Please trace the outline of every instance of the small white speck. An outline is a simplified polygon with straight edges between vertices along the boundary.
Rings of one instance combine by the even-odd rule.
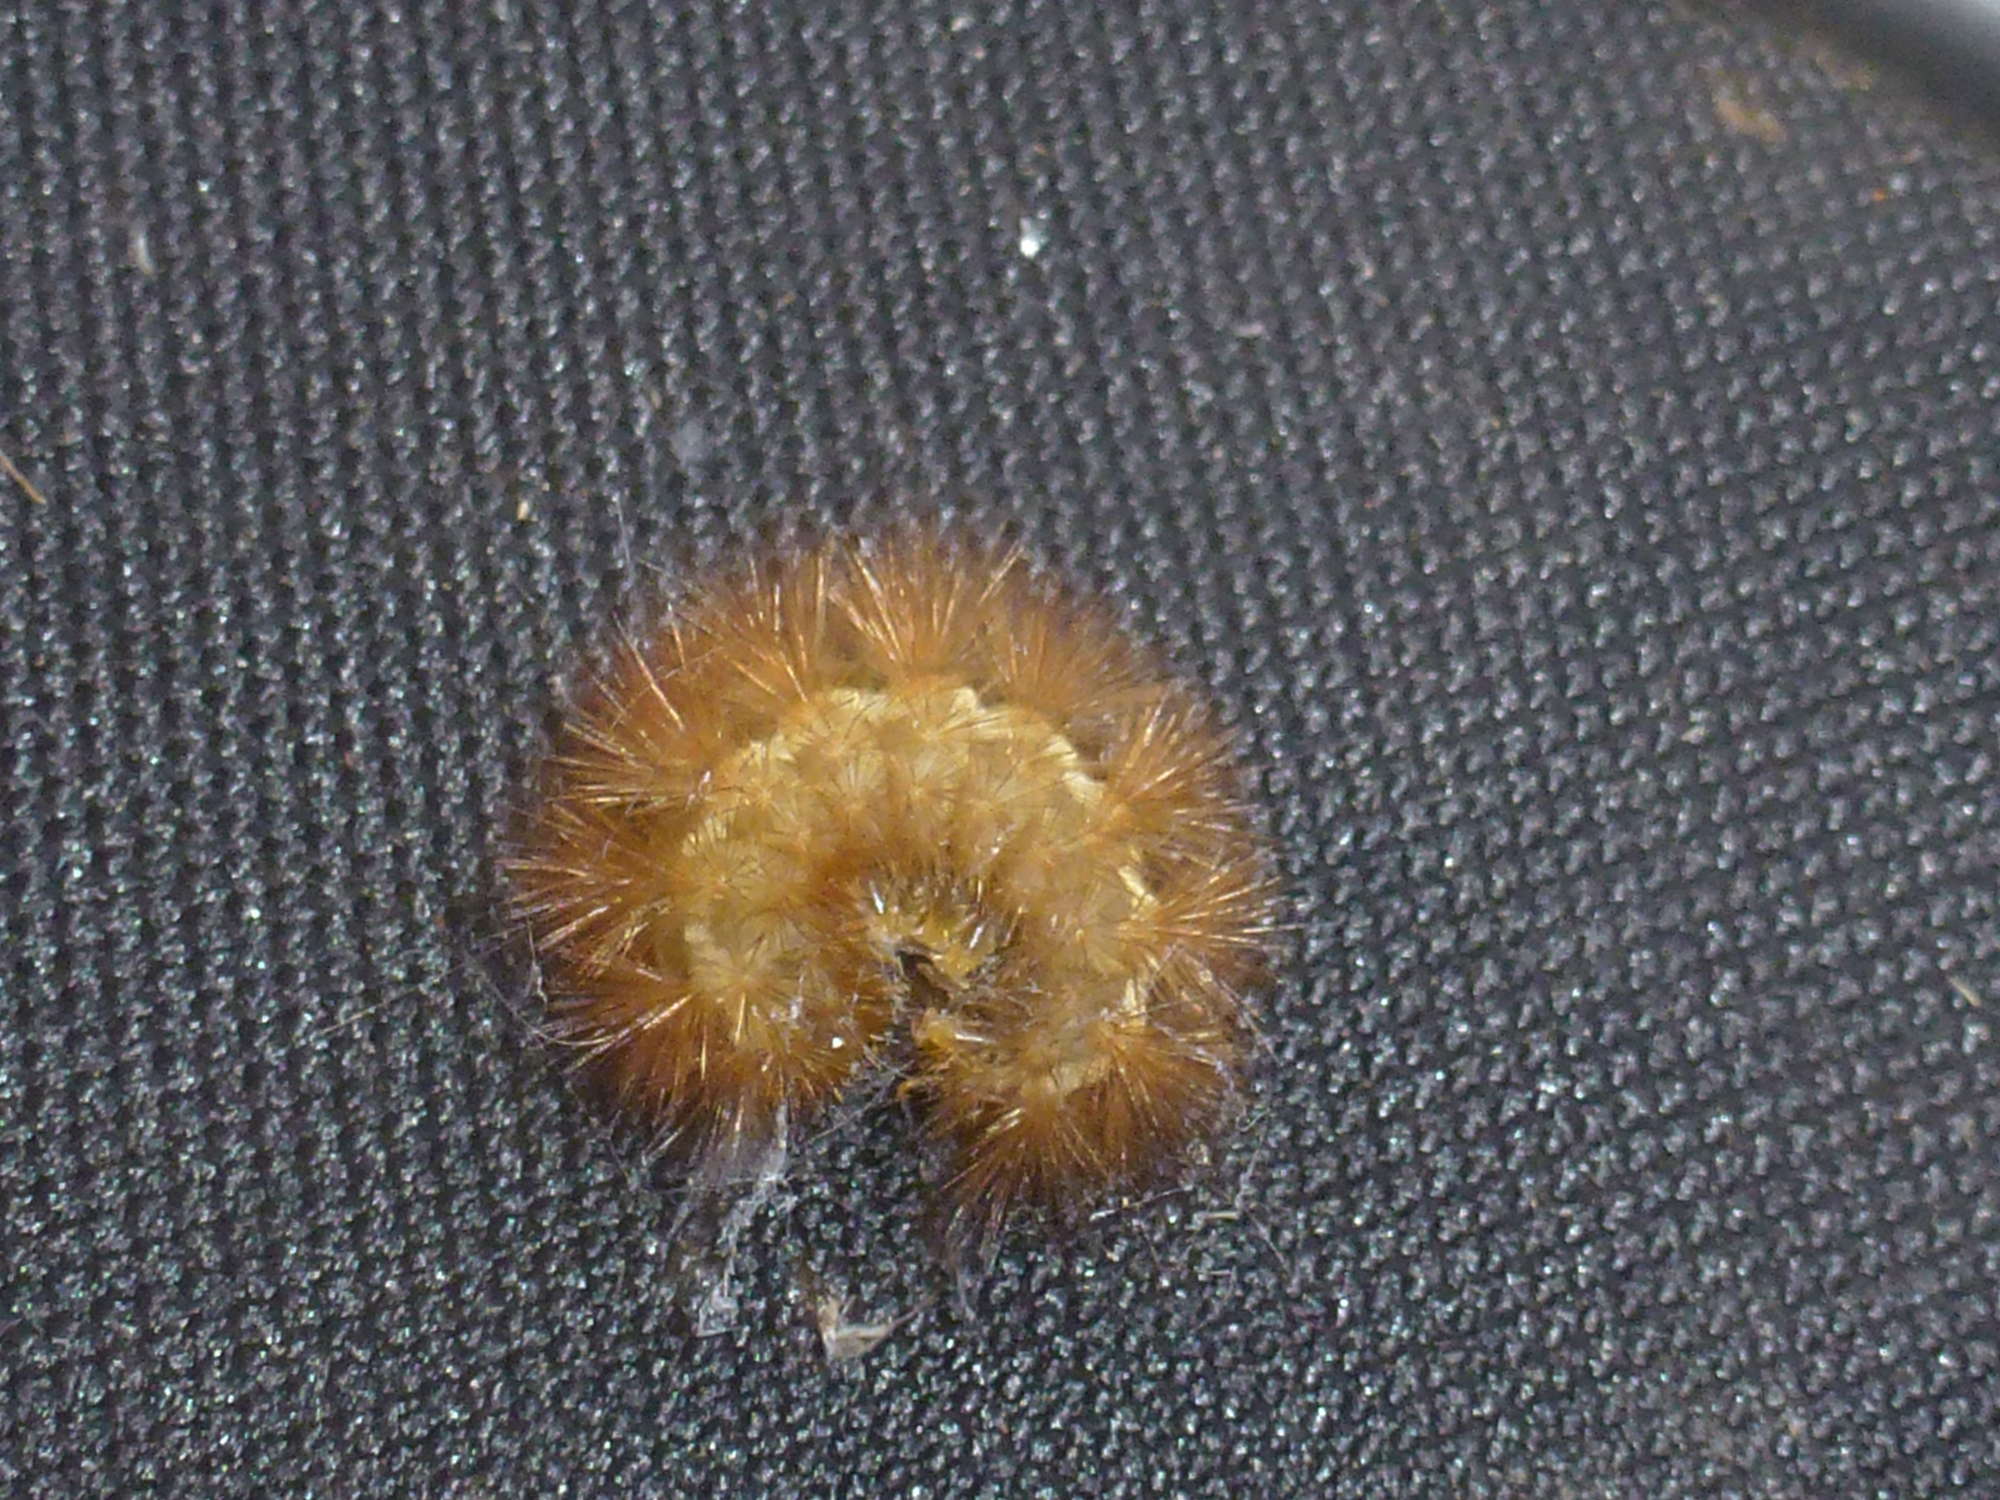
[[[157,274],[158,267],[151,251],[149,237],[145,227],[136,225],[130,229],[128,257],[130,265],[141,275],[149,277]]]
[[[844,1037],[836,1035],[830,1039],[828,1043],[830,1050],[842,1050],[846,1045]]]
[[[714,453],[716,445],[714,437],[700,420],[690,417],[676,424],[669,438],[670,446],[677,460],[686,468],[693,468],[703,463]]]
[[[1047,226],[1045,221],[1035,216],[1023,216],[1019,222],[1018,249],[1023,257],[1033,261],[1048,244]]]

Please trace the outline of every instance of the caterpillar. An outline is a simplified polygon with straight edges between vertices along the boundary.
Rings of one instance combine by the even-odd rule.
[[[614,1097],[677,1149],[696,1181],[715,1185],[771,1173],[797,1129],[867,1080],[895,1076],[944,1166],[937,1201],[948,1237],[988,1241],[1022,1203],[1057,1209],[1160,1174],[1219,1126],[1241,1081],[1251,1030],[1245,996],[1266,972],[1273,929],[1272,861],[1241,794],[1229,739],[1203,701],[1117,626],[1011,548],[925,528],[871,538],[836,537],[759,558],[670,608],[657,628],[627,635],[561,714],[505,869],[545,974],[551,1031],[582,1051]]]

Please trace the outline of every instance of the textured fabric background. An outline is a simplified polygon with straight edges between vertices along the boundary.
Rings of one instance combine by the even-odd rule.
[[[2000,1494],[2000,154],[1843,58],[1680,6],[1575,0],[691,4],[31,1],[0,5],[0,447],[41,494],[0,486],[0,724],[6,757],[4,1029],[0,1029],[0,1487],[27,1496],[1910,1496]],[[531,1043],[531,977],[495,921],[490,849],[559,679],[611,612],[773,524],[887,499],[1005,519],[1178,652],[1241,723],[1292,881],[1299,928],[1247,1126],[1192,1190],[1110,1213],[1069,1246],[1016,1237],[967,1320],[911,1241],[919,1202],[894,1109],[838,1131],[745,1242],[734,1331],[688,1337],[667,1275],[672,1188]],[[828,1371],[800,1287],[816,1278],[898,1329],[868,1356]]]

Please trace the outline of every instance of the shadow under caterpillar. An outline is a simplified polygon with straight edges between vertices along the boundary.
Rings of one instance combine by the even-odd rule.
[[[1272,932],[1272,882],[1266,849],[1241,801],[1228,739],[1204,705],[1100,612],[1064,592],[1014,550],[915,529],[871,542],[838,540],[763,561],[687,599],[656,629],[625,641],[564,715],[506,868],[545,971],[555,1035],[583,1049],[614,1095],[673,1143],[702,1187],[771,1180],[795,1130],[865,1079],[893,1067],[947,1163],[938,1204],[948,1254],[990,1244],[1016,1204],[1061,1208],[1159,1173],[1217,1125],[1238,1084],[1250,1036],[1243,995],[1263,974]]]

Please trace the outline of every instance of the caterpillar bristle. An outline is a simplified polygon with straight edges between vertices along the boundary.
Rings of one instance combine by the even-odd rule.
[[[655,630],[625,638],[563,718],[508,864],[516,910],[531,931],[552,997],[550,1028],[591,1064],[620,1104],[649,1120],[702,1181],[769,1172],[793,1126],[812,1119],[892,1055],[907,1062],[905,1092],[926,1109],[929,1134],[952,1154],[943,1215],[957,1244],[988,1243],[1017,1205],[1057,1206],[1162,1172],[1221,1121],[1239,1084],[1250,1029],[1242,997],[1259,979],[1273,933],[1270,861],[1240,798],[1229,738],[1205,707],[1099,611],[1065,595],[1011,546],[975,542],[929,527],[762,560],[686,602]]]

